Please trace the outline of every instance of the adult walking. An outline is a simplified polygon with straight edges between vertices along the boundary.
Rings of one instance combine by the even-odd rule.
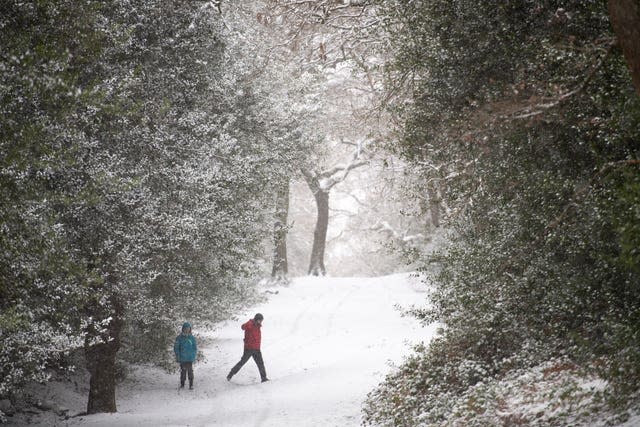
[[[228,381],[235,375],[250,358],[253,358],[258,368],[262,382],[268,381],[260,348],[261,344],[261,330],[263,318],[263,314],[257,313],[254,317],[242,325],[240,329],[244,330],[244,352],[239,362],[234,366],[226,377]]]
[[[176,338],[174,345],[174,352],[176,356],[176,360],[180,365],[180,388],[184,388],[187,375],[189,380],[189,389],[192,390],[193,388],[194,375],[193,370],[193,362],[195,361],[197,353],[197,345],[195,337],[191,333],[192,330],[190,322],[183,322],[181,333]]]

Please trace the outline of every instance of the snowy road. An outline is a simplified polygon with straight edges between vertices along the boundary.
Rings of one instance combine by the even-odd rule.
[[[403,274],[378,278],[298,278],[287,288],[277,288],[278,293],[271,295],[269,301],[244,313],[238,320],[228,322],[207,336],[208,343],[201,347],[208,361],[195,365],[195,390],[176,391],[177,376],[150,369],[139,369],[120,388],[117,396],[119,414],[102,414],[74,419],[70,425],[113,426],[218,426],[230,427],[339,426],[359,426],[361,421],[360,409],[365,396],[384,376],[389,369],[389,361],[397,362],[410,351],[408,344],[430,339],[434,328],[421,328],[415,319],[401,316],[393,306],[425,301],[424,289],[415,278]],[[229,383],[224,377],[242,354],[242,332],[239,326],[256,312],[264,313],[262,349],[270,382],[261,383],[255,364],[251,359]]]

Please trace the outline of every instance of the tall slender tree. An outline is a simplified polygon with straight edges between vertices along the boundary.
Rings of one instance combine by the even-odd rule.
[[[289,204],[290,191],[288,182],[282,184],[279,190],[276,194],[274,232],[274,246],[271,279],[277,283],[288,283],[287,235]]]

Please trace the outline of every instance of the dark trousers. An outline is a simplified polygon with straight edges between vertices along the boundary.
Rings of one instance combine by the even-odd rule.
[[[183,387],[188,374],[189,384],[191,387],[193,384],[194,377],[193,368],[193,362],[181,362],[180,365],[181,369],[180,374],[180,385]]]
[[[260,376],[263,381],[267,380],[267,377],[263,360],[262,355],[260,350],[245,349],[243,354],[240,360],[231,370],[228,376],[229,378],[235,375],[250,358],[253,358],[259,370]]]

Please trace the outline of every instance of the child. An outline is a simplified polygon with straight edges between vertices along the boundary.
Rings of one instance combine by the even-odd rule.
[[[182,324],[182,331],[176,338],[174,346],[174,351],[176,356],[176,360],[180,365],[181,370],[180,375],[180,389],[184,388],[185,382],[187,375],[189,380],[189,389],[192,390],[194,377],[193,370],[193,362],[195,361],[197,353],[197,346],[195,337],[191,333],[191,325],[188,321]]]

